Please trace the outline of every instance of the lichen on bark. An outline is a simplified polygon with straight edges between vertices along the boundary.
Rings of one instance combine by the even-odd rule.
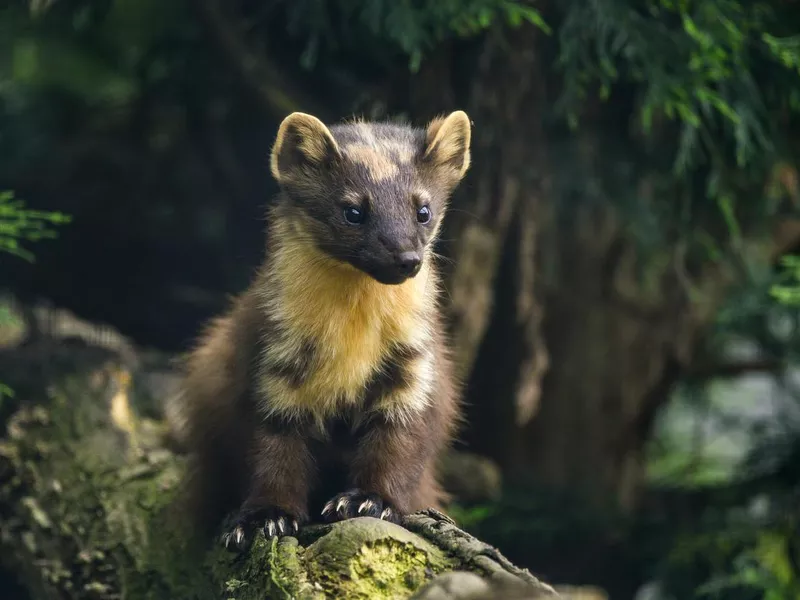
[[[334,525],[305,549],[305,563],[310,579],[330,597],[373,598],[377,600],[407,598],[425,582],[454,565],[454,561],[446,557],[442,550],[418,536],[399,526],[373,518],[359,518],[348,523],[342,522]]]

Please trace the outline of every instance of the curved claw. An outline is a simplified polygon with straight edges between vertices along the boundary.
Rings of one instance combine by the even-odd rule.
[[[231,528],[220,537],[226,549],[241,551],[254,539],[253,532],[261,529],[267,539],[299,533],[301,519],[275,507],[269,507],[261,510],[243,512],[236,519]]]
[[[274,537],[276,533],[276,528],[275,521],[274,521],[270,519],[266,523],[265,528],[265,532],[269,538]]]
[[[366,516],[397,522],[398,514],[392,505],[376,494],[368,493],[358,489],[353,489],[337,495],[325,504],[322,511],[322,516],[329,521],[339,521],[357,517]]]

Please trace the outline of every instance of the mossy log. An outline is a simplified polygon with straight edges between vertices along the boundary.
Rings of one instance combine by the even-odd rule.
[[[231,554],[218,546],[205,547],[185,531],[170,508],[184,465],[184,457],[171,450],[162,411],[144,383],[158,379],[140,363],[132,369],[115,356],[83,345],[59,343],[57,351],[26,348],[0,354],[0,378],[17,391],[0,409],[5,428],[0,447],[0,558],[34,600],[65,598],[185,599],[362,598],[414,598],[432,600],[464,598],[536,598],[556,595],[553,589],[507,561],[498,551],[461,531],[450,519],[432,510],[409,516],[402,527],[369,517],[333,524],[305,527],[297,537],[268,542],[262,535],[244,555]]]

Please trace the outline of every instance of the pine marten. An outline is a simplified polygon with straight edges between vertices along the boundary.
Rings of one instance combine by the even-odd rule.
[[[403,124],[356,121],[327,126],[309,114],[293,113],[281,122],[271,153],[271,172],[281,189],[268,214],[267,256],[249,288],[233,300],[228,313],[212,321],[186,359],[182,394],[183,442],[189,454],[188,488],[197,518],[217,529],[225,514],[233,515],[222,537],[226,546],[241,550],[260,527],[268,538],[294,534],[314,516],[331,522],[366,515],[399,523],[404,515],[426,507],[440,507],[445,496],[434,475],[437,456],[453,437],[458,415],[458,392],[447,351],[438,301],[438,282],[432,251],[450,196],[470,166],[470,121],[462,110],[431,121],[425,129]]]

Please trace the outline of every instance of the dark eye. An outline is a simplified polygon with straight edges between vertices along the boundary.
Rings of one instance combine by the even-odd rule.
[[[347,222],[353,224],[359,224],[363,222],[364,218],[364,213],[361,209],[354,207],[345,207],[343,213],[344,211],[344,217]]]
[[[417,210],[417,219],[419,223],[425,224],[429,222],[431,218],[431,212],[428,206],[423,206]]]

